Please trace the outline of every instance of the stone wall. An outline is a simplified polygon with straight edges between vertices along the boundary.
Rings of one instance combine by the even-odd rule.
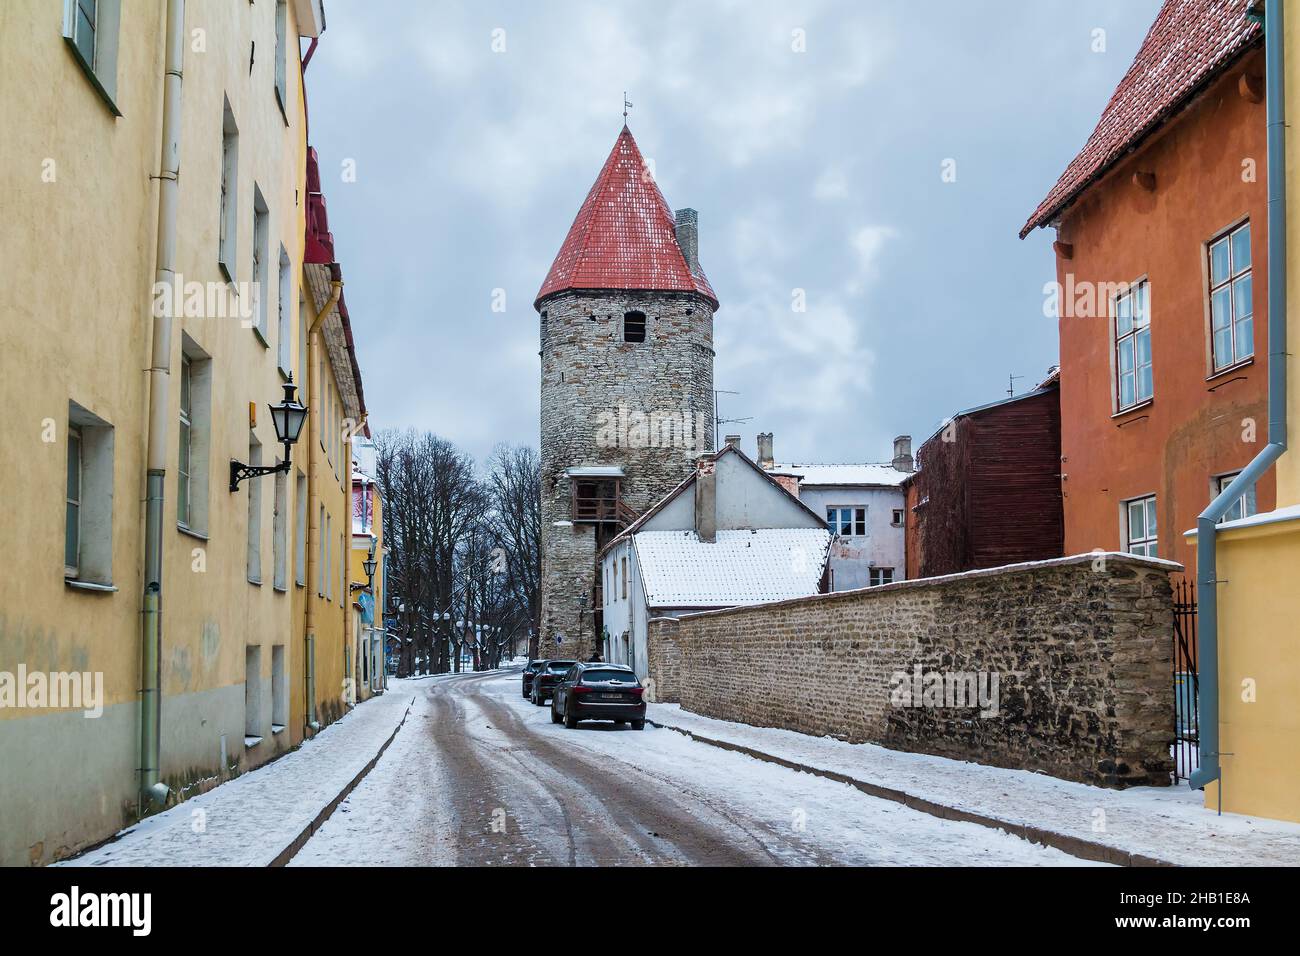
[[[1172,599],[1169,574],[1182,569],[1176,564],[1117,554],[1087,555],[898,584],[650,622],[650,674],[658,701],[679,701],[685,709],[708,716],[1008,767],[1043,771],[1062,778],[1106,786],[1169,785],[1174,720],[1171,669]]]

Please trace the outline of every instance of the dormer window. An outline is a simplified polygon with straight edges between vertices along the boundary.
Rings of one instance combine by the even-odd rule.
[[[643,343],[646,339],[646,315],[639,311],[632,311],[624,314],[623,321],[623,341],[630,343]]]

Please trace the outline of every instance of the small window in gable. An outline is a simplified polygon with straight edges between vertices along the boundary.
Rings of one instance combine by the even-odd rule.
[[[623,341],[631,343],[643,343],[646,339],[646,317],[643,312],[633,311],[624,314],[624,328]]]

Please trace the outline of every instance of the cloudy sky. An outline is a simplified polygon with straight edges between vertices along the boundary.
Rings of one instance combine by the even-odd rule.
[[[1055,277],[1049,231],[1018,240],[1022,224],[1087,137],[1158,10],[1160,0],[892,0],[627,2],[326,0],[328,27],[307,74],[312,143],[318,148],[373,425],[430,428],[482,459],[497,441],[537,444],[538,322],[531,303],[575,215],[620,131],[623,90],[634,104],[628,122],[670,205],[699,209],[701,261],[722,303],[715,321],[716,387],[740,393],[723,399],[722,415],[753,420],[725,427],[752,449],[757,431],[773,430],[779,461],[887,461],[896,433],[924,438],[953,411],[1005,396],[1012,373],[1019,391],[1032,387],[1057,360],[1055,323],[1043,317],[1043,284]],[[805,290],[806,312],[792,309],[795,290]],[[505,312],[492,309],[496,289],[505,290]]]

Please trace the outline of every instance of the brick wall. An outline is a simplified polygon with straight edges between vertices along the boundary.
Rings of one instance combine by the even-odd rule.
[[[1022,565],[650,622],[649,664],[657,701],[679,701],[686,709],[709,716],[1009,767],[1043,771],[1062,778],[1115,787],[1169,784],[1173,722],[1170,574],[1178,565],[1117,554],[1088,555]],[[996,706],[963,706],[957,688],[991,690],[996,675]],[[936,674],[949,692],[935,691]]]

